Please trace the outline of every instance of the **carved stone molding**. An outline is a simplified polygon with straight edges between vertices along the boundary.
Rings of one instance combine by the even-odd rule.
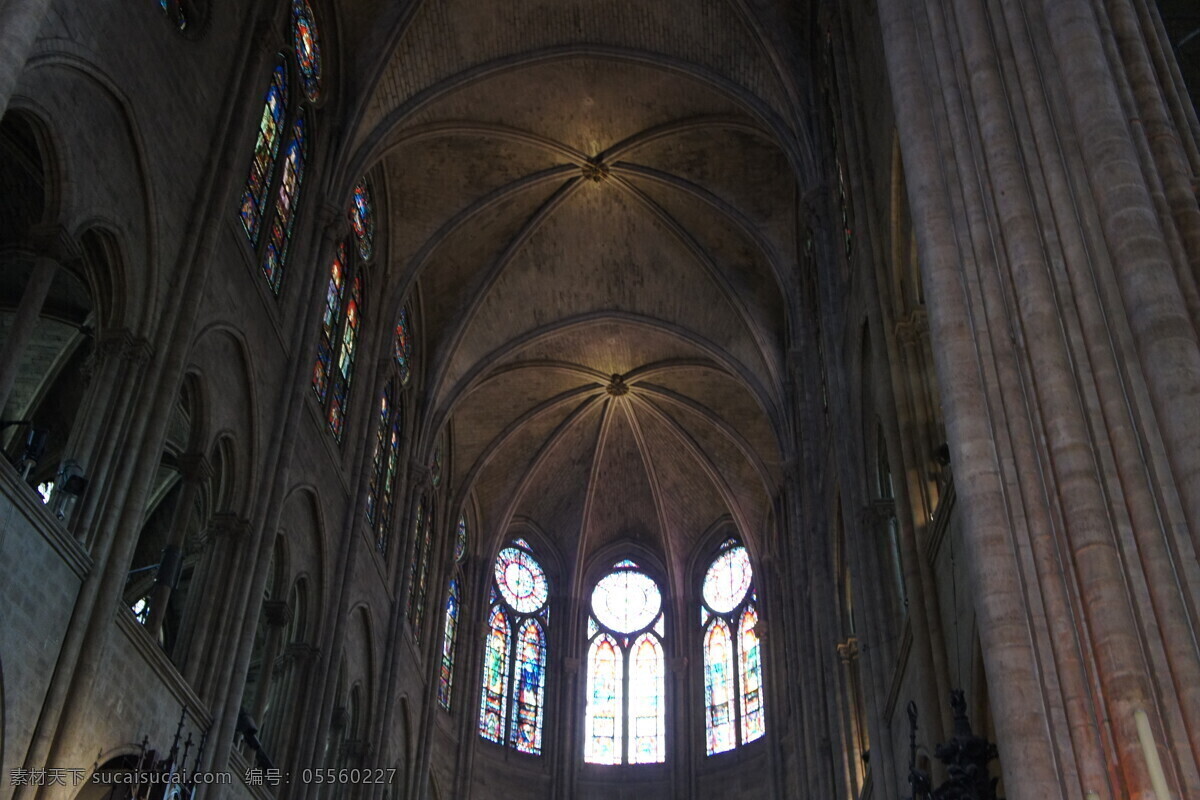
[[[616,397],[623,396],[629,393],[629,388],[621,374],[613,374],[610,379],[609,383],[606,387],[606,391],[608,395]]]
[[[608,166],[597,160],[590,160],[581,166],[581,173],[584,178],[593,182],[598,183],[605,181],[610,177],[610,171]]]

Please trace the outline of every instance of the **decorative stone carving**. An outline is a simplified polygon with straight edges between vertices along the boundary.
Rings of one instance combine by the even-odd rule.
[[[606,392],[611,396],[617,397],[626,395],[629,391],[629,387],[625,382],[623,376],[619,374],[613,374],[610,379],[609,383],[606,387]]]
[[[593,182],[598,183],[602,182],[610,177],[610,171],[608,166],[594,159],[589,161],[581,166],[581,172],[584,178]]]

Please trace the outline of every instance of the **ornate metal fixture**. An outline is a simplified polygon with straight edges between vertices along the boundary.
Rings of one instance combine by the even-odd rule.
[[[916,756],[917,706],[912,700],[907,707],[910,724],[910,755],[908,780],[912,793],[907,800],[998,800],[996,793],[997,778],[991,777],[987,764],[998,757],[996,745],[973,733],[966,712],[966,703],[963,690],[955,689],[951,691],[950,703],[954,713],[954,732],[950,742],[938,745],[934,754],[946,766],[948,778],[942,785],[934,789],[928,772],[917,767]]]

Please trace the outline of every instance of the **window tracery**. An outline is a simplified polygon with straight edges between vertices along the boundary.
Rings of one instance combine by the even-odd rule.
[[[249,175],[242,193],[239,214],[243,228],[252,247],[259,248],[262,231],[267,230],[266,242],[259,254],[261,267],[268,285],[275,294],[279,294],[292,241],[309,145],[309,137],[306,106],[297,102],[289,105],[288,86],[288,66],[282,60],[273,71],[266,94]],[[319,97],[322,71],[318,29],[308,0],[292,0],[292,54],[303,100],[313,103]],[[165,12],[178,14],[182,27],[184,17],[180,0],[159,0]],[[287,144],[280,150],[281,135],[288,131]],[[369,211],[369,198],[364,188],[365,211]],[[273,189],[274,197],[268,208],[268,200]],[[277,164],[282,155],[283,165]]]
[[[734,539],[728,539],[705,573],[702,588],[701,622],[704,627],[703,650],[706,744],[707,755],[724,752],[760,738],[765,732],[765,711],[761,650],[758,632],[757,596],[753,586],[753,573],[747,550]]]
[[[545,632],[548,616],[549,585],[545,572],[525,541],[518,539],[500,551],[494,564],[487,638],[484,649],[483,681],[478,729],[481,737],[500,744],[506,744],[523,753],[540,755],[542,750],[547,649]]]
[[[616,563],[610,572],[598,581],[592,593],[588,630],[587,691],[585,715],[585,761],[598,764],[628,764],[659,763],[665,761],[665,657],[662,639],[665,629],[662,598],[657,583],[631,560],[623,560]]]
[[[461,605],[461,589],[462,585],[461,564],[465,556],[466,549],[467,527],[465,513],[461,513],[456,528],[454,550],[454,565],[448,582],[444,612],[443,636],[439,677],[438,697],[439,703],[443,709],[449,711],[451,706],[456,643]]]

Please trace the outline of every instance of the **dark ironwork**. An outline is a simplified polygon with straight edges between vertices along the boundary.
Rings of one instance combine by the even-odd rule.
[[[935,755],[946,767],[947,780],[934,789],[929,772],[918,767],[916,738],[918,714],[915,702],[910,701],[907,707],[910,724],[910,752],[908,781],[911,791],[908,800],[998,800],[996,790],[998,779],[990,775],[988,764],[998,757],[996,745],[973,733],[966,711],[966,703],[963,691],[956,689],[951,691],[950,704],[954,714],[954,731],[950,741],[935,747]]]

